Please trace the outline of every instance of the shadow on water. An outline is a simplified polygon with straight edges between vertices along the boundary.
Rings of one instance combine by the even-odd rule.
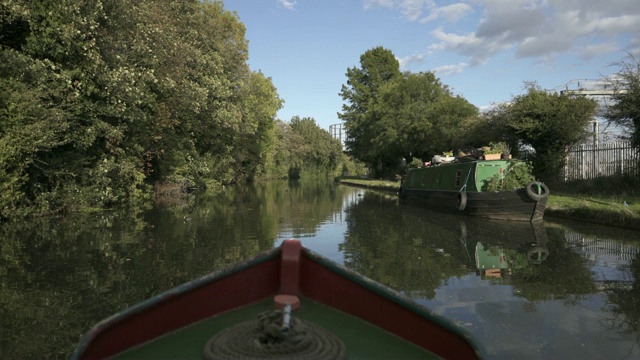
[[[487,346],[491,358],[639,358],[638,335],[640,331],[640,264],[635,255],[640,251],[639,232],[548,219],[538,224],[490,221],[433,212],[419,207],[401,205],[394,194],[340,186],[330,181],[283,181],[220,189],[218,193],[160,200],[153,208],[35,220],[0,225],[0,359],[66,359],[82,334],[99,320],[158,293],[276,246],[283,238],[296,237],[313,250],[401,292],[467,328]]]

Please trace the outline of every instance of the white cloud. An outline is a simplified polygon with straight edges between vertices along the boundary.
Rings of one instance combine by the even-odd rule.
[[[516,58],[536,58],[546,63],[551,61],[559,54],[572,52],[587,60],[623,49],[636,53],[640,39],[637,34],[640,27],[640,7],[637,0],[460,0],[441,6],[434,0],[363,0],[364,9],[384,8],[399,12],[405,20],[427,25],[441,20],[435,29],[424,28],[436,40],[426,48],[429,54],[438,51],[449,51],[466,57],[469,65],[483,64],[497,54],[511,49]],[[404,67],[424,59],[424,55],[413,55],[399,60]],[[458,23],[454,29],[450,24],[465,18],[465,23]],[[471,17],[474,13],[480,16]],[[463,27],[465,32],[459,32]]]
[[[431,8],[435,7],[435,2],[432,0],[364,0],[364,8],[367,10],[379,7],[394,9],[398,9],[405,19],[409,21],[415,21],[422,16],[423,12]]]
[[[455,22],[457,21],[474,10],[469,5],[462,3],[458,3],[440,7],[436,7],[431,9],[429,15],[425,17],[420,20],[421,23],[425,23],[436,20],[442,18],[449,22]]]
[[[424,62],[425,54],[417,54],[415,55],[414,55],[402,58],[397,58],[398,61],[401,69],[405,69],[410,65],[414,63],[420,63]]]
[[[455,4],[439,8],[433,7],[429,16],[423,18],[422,22],[428,22],[444,16],[445,8],[451,8],[453,21],[479,9],[482,14],[475,30],[463,34],[452,32],[445,28],[432,29],[431,34],[438,42],[429,46],[430,51],[447,50],[467,57],[472,65],[482,64],[497,53],[510,49],[515,49],[515,56],[519,58],[539,58],[547,60],[557,54],[569,52],[574,52],[586,59],[624,49],[637,49],[638,39],[629,39],[629,35],[638,33],[640,26],[640,7],[637,0],[617,0],[613,1],[591,0],[473,0],[464,4]]]
[[[472,65],[479,65],[485,63],[491,55],[501,50],[506,49],[513,46],[500,40],[502,39],[492,39],[488,40],[479,38],[474,34],[459,35],[445,32],[441,29],[432,30],[432,36],[441,41],[440,43],[432,45],[428,48],[432,50],[439,49],[443,49],[450,50],[461,55],[466,56],[470,59]]]
[[[285,0],[278,0],[278,3],[285,8],[289,10],[293,10],[294,9],[296,4],[297,4],[297,1]]]
[[[364,3],[364,8],[367,10],[372,9],[377,7],[392,8],[394,7],[395,0],[365,0]]]
[[[469,66],[468,65],[467,63],[461,62],[461,63],[450,65],[445,65],[443,66],[437,67],[432,71],[435,73],[441,75],[452,75],[462,73],[465,67]]]

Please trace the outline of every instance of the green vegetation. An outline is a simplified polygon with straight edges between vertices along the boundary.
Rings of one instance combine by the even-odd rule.
[[[339,182],[343,184],[356,186],[376,189],[393,191],[395,192],[399,191],[400,185],[400,181],[376,180],[357,178],[344,177],[339,179]]]
[[[515,145],[521,144],[531,146],[535,151],[532,160],[535,177],[553,185],[561,181],[561,176],[569,149],[573,146],[585,140],[588,134],[588,125],[595,115],[597,104],[595,100],[584,97],[573,97],[556,93],[549,93],[539,88],[534,84],[529,84],[526,94],[514,97],[509,103],[501,104],[492,110],[488,124],[501,133]]]
[[[534,81],[525,83],[526,94],[514,96],[510,102],[498,105],[490,113],[482,114],[464,99],[456,96],[431,73],[400,73],[397,61],[391,51],[378,47],[365,52],[360,58],[360,67],[347,69],[347,84],[342,86],[343,111],[339,116],[344,122],[350,137],[346,144],[347,152],[370,168],[371,177],[379,180],[345,178],[339,181],[346,184],[397,191],[400,185],[399,181],[383,181],[406,171],[400,165],[403,159],[408,168],[421,166],[435,155],[454,150],[453,154],[468,153],[487,144],[499,149],[491,149],[488,153],[512,154],[516,159],[523,150],[534,150],[528,157],[533,167],[519,168],[507,179],[494,179],[489,188],[516,187],[535,178],[548,184],[553,189],[549,199],[548,214],[586,219],[601,223],[640,228],[640,199],[635,192],[621,189],[638,189],[640,179],[627,173],[614,177],[566,183],[561,176],[569,149],[585,140],[589,133],[589,125],[596,114],[597,103],[591,99],[548,92],[538,87]],[[613,105],[608,106],[607,120],[626,128],[634,144],[640,144],[640,64],[630,53],[627,59],[618,63],[620,70],[610,81],[615,92]]]
[[[299,176],[303,170],[336,175],[343,160],[339,143],[318,127],[312,119],[292,119],[291,125],[274,117],[283,104],[270,78],[249,68],[245,28],[235,13],[225,10],[221,1],[109,0],[87,2],[50,0],[38,1],[17,0],[0,4],[0,220],[20,216],[102,209],[118,205],[139,205],[149,201],[156,194],[172,195],[249,180]]]
[[[602,188],[602,191],[596,194],[592,192],[578,193],[575,187],[568,186],[560,189],[551,189],[545,214],[552,216],[571,218],[603,224],[640,229],[640,196],[634,193],[615,195],[618,188],[612,185],[616,188]],[[400,187],[400,180],[392,181],[349,178],[339,179],[341,184],[398,192]],[[608,180],[602,179],[603,184]]]
[[[491,177],[484,185],[482,191],[497,191],[518,189],[524,187],[534,179],[532,166],[528,163],[516,161],[510,161],[509,164],[503,173],[498,173]]]
[[[584,138],[587,124],[594,115],[594,101],[544,92],[530,83],[527,94],[515,97],[509,105],[500,105],[490,114],[479,114],[478,109],[441,82],[432,72],[402,73],[393,52],[378,46],[360,56],[360,66],[347,69],[347,83],[339,91],[345,103],[339,116],[349,134],[346,156],[339,144],[311,118],[294,117],[288,122],[275,117],[283,102],[270,78],[249,68],[245,28],[235,13],[225,10],[221,0],[155,0],[41,1],[18,0],[0,3],[0,221],[16,217],[103,209],[118,206],[145,206],[156,194],[173,195],[247,181],[317,175],[364,175],[388,179],[403,172],[402,161],[417,165],[430,160],[432,156],[453,150],[454,154],[491,143],[505,142],[515,154],[525,145],[535,150],[532,160],[536,177],[555,187],[567,148]],[[633,57],[622,65],[614,85],[627,91],[619,91],[608,119],[628,128],[636,141],[640,120],[638,106],[640,66]]]
[[[398,62],[392,52],[381,47],[377,47],[366,52],[360,57],[360,68],[351,68],[347,70],[347,85],[342,86],[341,95],[345,103],[339,116],[343,121],[349,135],[346,145],[349,154],[368,165],[375,177],[389,177],[399,172],[402,159],[410,159],[414,157],[429,159],[435,154],[450,151],[452,147],[458,147],[461,142],[459,130],[469,118],[474,118],[478,112],[477,108],[461,97],[456,95],[431,72],[411,73],[401,73]]]
[[[550,183],[558,182],[568,148],[586,139],[589,123],[595,115],[596,101],[583,97],[575,97],[544,91],[532,83],[527,83],[527,94],[516,96],[508,103],[498,105],[489,114],[480,114],[477,108],[461,97],[456,95],[431,72],[401,73],[398,62],[392,52],[378,46],[360,56],[360,68],[348,68],[346,75],[348,79],[347,84],[342,86],[341,95],[345,103],[340,116],[350,136],[346,143],[348,153],[368,165],[375,177],[388,178],[403,171],[401,165],[403,159],[408,162],[415,158],[426,162],[435,155],[455,149],[454,153],[470,152],[488,143],[504,145],[499,149],[489,151],[505,152],[530,146],[534,151],[531,159],[536,177]]]
[[[620,69],[611,79],[611,84],[615,92],[613,104],[609,106],[606,116],[608,120],[627,129],[630,134],[630,138],[635,146],[640,146],[640,61],[629,53],[626,59],[617,63]]]

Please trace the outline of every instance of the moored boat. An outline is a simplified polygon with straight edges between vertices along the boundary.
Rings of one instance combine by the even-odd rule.
[[[424,167],[409,169],[400,188],[400,198],[412,199],[432,208],[492,219],[524,221],[535,221],[542,220],[546,206],[549,190],[545,184],[537,181],[531,181],[521,188],[498,191],[487,191],[486,186],[493,179],[501,179],[510,166],[518,166],[519,162],[515,160],[476,160],[474,161],[459,161]]]
[[[421,358],[476,359],[482,356],[480,348],[464,329],[396,292],[324,258],[302,246],[300,240],[284,240],[282,245],[244,262],[177,287],[134,306],[99,323],[81,339],[71,359],[100,359],[107,358],[128,359],[151,358],[211,359],[216,358]]]

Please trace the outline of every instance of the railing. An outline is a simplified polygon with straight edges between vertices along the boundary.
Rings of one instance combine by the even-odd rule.
[[[600,238],[593,236],[587,236],[576,233],[569,233],[565,235],[567,242],[567,246],[571,248],[577,253],[581,254],[587,257],[592,257],[598,255],[608,255],[618,260],[630,261],[636,259],[640,253],[640,245],[635,242],[624,242],[613,240]]]
[[[564,170],[564,181],[590,179],[600,177],[629,175],[635,177],[640,176],[640,149],[633,147],[629,141],[616,141],[607,143],[578,145],[570,149],[568,153]],[[534,154],[528,152],[524,152],[522,158],[526,160],[530,159]]]
[[[637,177],[639,173],[638,164],[640,160],[638,149],[632,147],[631,143],[627,141],[617,141],[598,145],[590,144],[583,144],[570,149],[565,167],[565,180],[588,179],[599,177],[621,175],[625,174]]]

